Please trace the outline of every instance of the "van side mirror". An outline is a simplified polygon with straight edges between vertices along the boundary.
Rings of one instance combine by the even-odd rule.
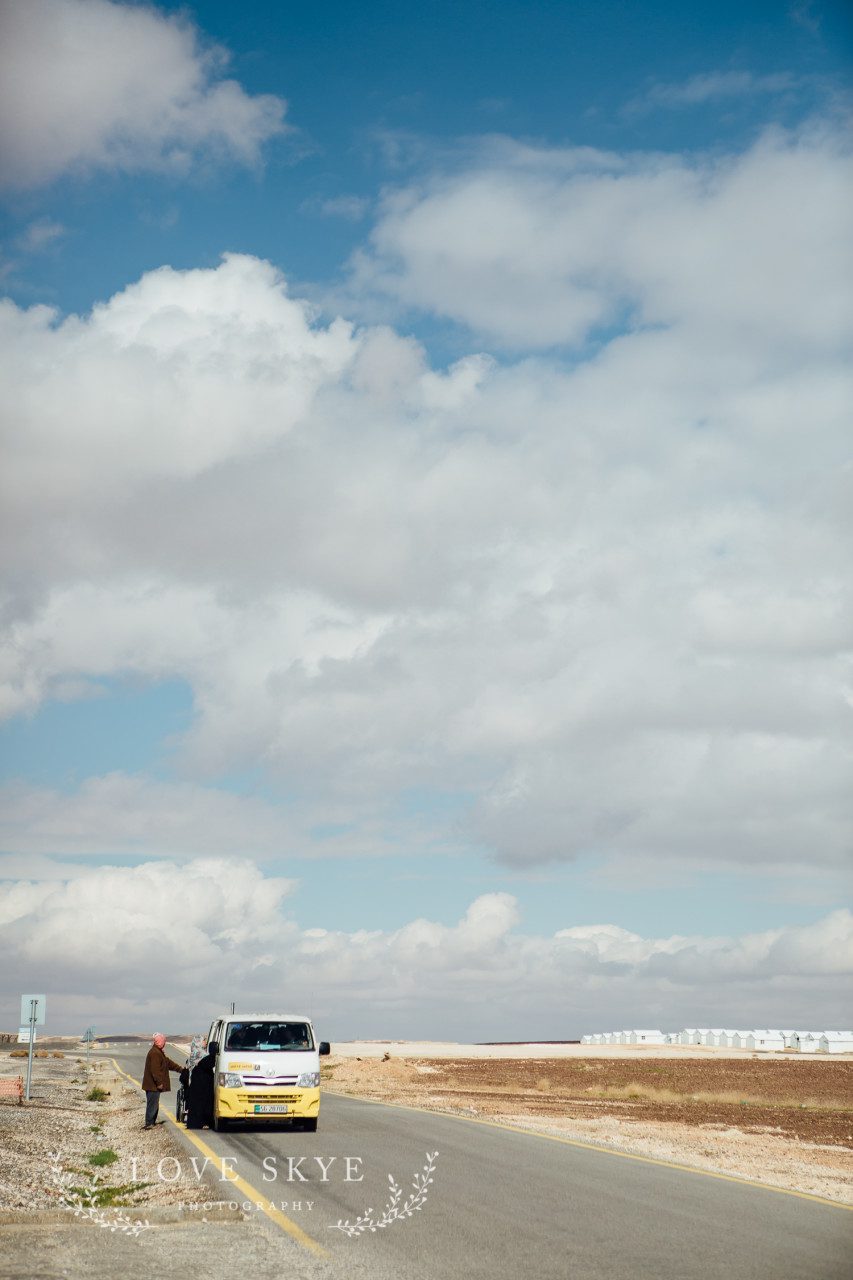
[[[331,1051],[330,1047],[330,1043],[326,1041],[321,1041],[319,1044],[318,1052],[321,1056],[325,1055],[329,1055]]]

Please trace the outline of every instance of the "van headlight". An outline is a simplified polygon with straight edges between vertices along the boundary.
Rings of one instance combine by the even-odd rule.
[[[320,1076],[319,1072],[308,1072],[300,1075],[297,1080],[297,1087],[302,1088],[314,1088],[319,1087],[320,1081]]]
[[[233,1088],[238,1088],[242,1087],[242,1078],[239,1073],[229,1072],[219,1073],[218,1080],[220,1087]]]

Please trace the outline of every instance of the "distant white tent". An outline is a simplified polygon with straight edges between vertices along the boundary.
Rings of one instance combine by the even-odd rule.
[[[587,1045],[699,1045],[745,1049],[752,1051],[775,1052],[791,1051],[805,1053],[853,1053],[853,1030],[826,1030],[822,1031],[767,1028],[752,1029],[690,1028],[665,1033],[660,1029],[623,1029],[619,1031],[588,1033],[581,1037],[580,1044]]]

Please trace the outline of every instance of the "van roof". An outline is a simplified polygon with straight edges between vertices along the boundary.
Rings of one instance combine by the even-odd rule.
[[[308,1015],[301,1013],[268,1011],[254,1012],[237,1011],[233,1013],[223,1013],[214,1017],[213,1021],[271,1021],[278,1022],[297,1021],[310,1023],[311,1019]]]

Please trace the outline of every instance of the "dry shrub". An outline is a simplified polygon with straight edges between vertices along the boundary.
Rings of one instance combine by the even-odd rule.
[[[536,1082],[536,1090],[540,1092],[546,1093],[551,1091],[552,1087],[551,1080],[547,1077],[540,1077]]]
[[[9,1056],[13,1058],[24,1058],[28,1057],[28,1051],[21,1049],[16,1049],[11,1051]]]
[[[601,1099],[628,1101],[633,1100],[643,1100],[664,1103],[684,1102],[686,1096],[669,1089],[652,1087],[635,1082],[631,1082],[623,1086],[590,1087],[585,1092]]]
[[[772,1100],[757,1097],[730,1090],[720,1091],[698,1091],[688,1095],[691,1100],[703,1103],[728,1105],[759,1104],[766,1106],[785,1105],[781,1100]]]
[[[851,1111],[850,1099],[818,1099],[811,1097],[795,1097],[771,1098],[729,1091],[712,1092],[700,1091],[688,1095],[690,1099],[703,1103],[735,1105],[749,1105],[770,1108],[801,1109],[839,1111]]]
[[[54,1059],[55,1058],[62,1059],[66,1056],[62,1051],[53,1051],[52,1055]]]
[[[663,1103],[696,1103],[709,1105],[742,1106],[758,1106],[766,1108],[789,1108],[841,1111],[851,1110],[849,1101],[790,1098],[776,1099],[747,1094],[732,1090],[712,1091],[678,1092],[668,1088],[657,1088],[634,1082],[621,1086],[590,1087],[584,1092],[600,1099],[628,1101],[645,1101]]]

